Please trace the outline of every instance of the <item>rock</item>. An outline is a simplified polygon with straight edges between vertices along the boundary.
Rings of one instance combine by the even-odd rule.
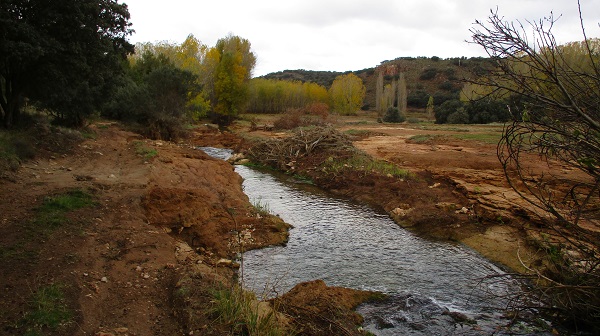
[[[107,277],[102,277],[101,280],[101,282],[107,283],[108,281]]]
[[[141,266],[137,266],[135,270],[139,272],[142,271],[142,267]]]
[[[440,184],[442,183],[435,183],[432,185],[428,187],[431,188],[437,188],[442,185]]]
[[[243,159],[245,159],[244,155],[241,153],[235,153],[226,161],[233,164],[234,164]]]
[[[236,164],[243,165],[249,164],[250,162],[250,160],[245,158],[243,159],[242,159],[236,162]]]
[[[469,213],[469,209],[465,207],[463,207],[459,210],[456,210],[455,213],[458,214],[465,214]]]
[[[439,203],[435,204],[436,208],[441,209],[447,211],[454,211],[457,209],[461,208],[458,204],[449,202],[441,202]]]
[[[120,328],[116,328],[113,330],[117,333],[122,333],[120,334],[127,333],[128,333],[128,328],[124,327],[118,327]]]
[[[407,209],[397,208],[393,210],[392,209],[392,213],[397,216],[401,218],[403,218],[407,216],[408,214],[414,210],[413,208]]]
[[[109,178],[114,179],[117,177],[113,174],[110,174],[108,177]]]
[[[223,259],[218,260],[216,264],[218,266],[230,266],[234,263],[233,262],[232,260],[221,258]]]
[[[406,210],[411,209],[411,205],[406,203],[402,203],[397,206],[397,208],[398,208]]]

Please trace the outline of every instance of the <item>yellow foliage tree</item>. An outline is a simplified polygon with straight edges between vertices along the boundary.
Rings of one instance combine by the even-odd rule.
[[[216,46],[210,49],[207,53],[202,67],[205,74],[204,88],[211,103],[212,109],[212,120],[222,126],[230,124],[243,109],[247,101],[248,93],[248,81],[250,80],[252,72],[256,63],[256,56],[251,50],[251,45],[249,41],[237,36],[230,35],[217,41]]]
[[[351,73],[338,76],[334,81],[329,91],[329,93],[333,109],[340,114],[349,115],[355,114],[363,104],[364,99],[366,92],[365,86],[362,80],[357,76]]]
[[[255,78],[250,81],[248,110],[257,113],[281,113],[290,108],[302,108],[313,103],[328,103],[329,97],[326,88],[315,83],[295,81],[290,81],[259,78]]]

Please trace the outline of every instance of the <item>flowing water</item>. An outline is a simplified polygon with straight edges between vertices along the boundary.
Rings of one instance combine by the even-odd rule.
[[[244,254],[243,285],[261,296],[270,297],[284,293],[298,283],[322,278],[328,285],[378,291],[388,294],[390,298],[383,302],[364,304],[357,310],[365,319],[364,328],[377,335],[471,335],[510,334],[542,334],[526,323],[508,333],[503,327],[511,322],[502,316],[502,309],[508,304],[506,296],[520,292],[518,283],[508,277],[496,277],[491,281],[487,278],[504,274],[502,270],[470,249],[458,244],[423,239],[400,227],[387,215],[366,206],[331,196],[312,186],[297,183],[288,177],[278,177],[243,166],[236,166],[236,172],[244,178],[243,189],[253,202],[261,204],[293,226],[287,245],[251,251]],[[219,151],[222,159],[227,155]],[[209,149],[203,149],[213,155]]]

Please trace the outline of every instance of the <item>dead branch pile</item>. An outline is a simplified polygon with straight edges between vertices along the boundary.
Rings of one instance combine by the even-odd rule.
[[[339,150],[355,150],[349,138],[344,134],[339,132],[332,127],[328,126],[320,126],[322,127],[300,128],[295,130],[289,137],[282,139],[262,139],[257,141],[246,154],[248,158],[255,162],[257,162],[283,170],[287,170],[298,159],[312,154],[317,152],[334,149]]]

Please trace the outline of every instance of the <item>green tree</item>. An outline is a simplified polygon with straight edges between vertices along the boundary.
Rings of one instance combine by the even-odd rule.
[[[188,92],[188,104],[185,109],[196,121],[200,118],[205,117],[210,109],[206,91],[197,91],[196,88],[202,86],[207,75],[202,64],[208,51],[208,47],[199,40],[191,33],[182,44],[178,44],[166,41],[155,43],[140,43],[136,44],[136,53],[129,57],[129,64],[134,67],[140,66],[145,67],[149,67],[151,71],[153,67],[148,60],[148,54],[153,55],[157,60],[163,58],[168,59],[170,63],[179,69],[190,73],[194,75],[196,79],[196,85],[193,86],[195,92]]]
[[[107,116],[133,122],[140,132],[151,138],[170,140],[175,140],[183,136],[185,132],[184,125],[192,121],[194,114],[194,107],[190,103],[190,96],[194,96],[200,91],[195,75],[189,71],[183,70],[173,64],[169,58],[162,54],[155,55],[147,50],[130,68],[125,82],[119,89],[115,97],[106,108]]]
[[[352,73],[338,76],[334,81],[329,91],[333,109],[340,114],[351,115],[356,113],[363,104],[364,98],[366,93],[366,89],[361,79]]]
[[[218,41],[215,47],[209,50],[203,63],[205,78],[204,86],[211,103],[212,109],[211,119],[221,126],[229,125],[243,109],[248,100],[248,82],[251,78],[252,72],[256,63],[256,56],[251,50],[251,45],[248,40],[235,36],[230,35]]]
[[[0,5],[0,78],[0,118],[4,127],[10,127],[19,121],[21,110],[27,99],[39,106],[51,110],[59,121],[75,125],[81,125],[85,117],[98,109],[106,97],[112,93],[114,81],[122,71],[121,65],[127,54],[133,51],[133,47],[126,39],[131,33],[127,6],[114,0],[71,0],[55,1],[33,0],[1,0]]]
[[[431,96],[429,96],[429,97],[426,108],[426,113],[428,118],[434,118],[434,98]]]

